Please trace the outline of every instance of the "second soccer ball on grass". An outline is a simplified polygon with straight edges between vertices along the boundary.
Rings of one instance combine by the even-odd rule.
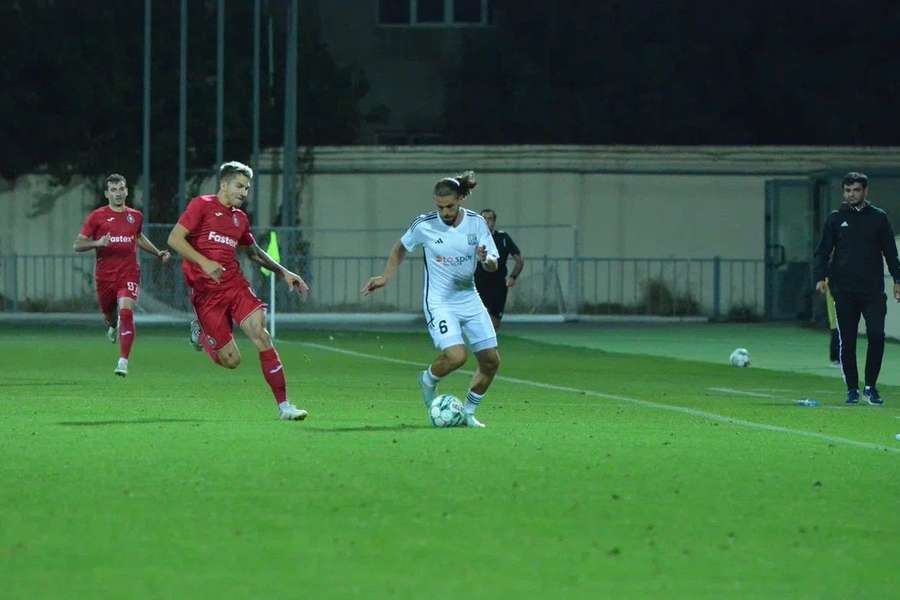
[[[737,348],[730,354],[730,364],[735,367],[749,367],[751,362],[750,355],[747,349],[743,348]]]

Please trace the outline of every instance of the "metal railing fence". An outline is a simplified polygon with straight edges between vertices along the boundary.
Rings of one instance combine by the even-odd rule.
[[[736,311],[763,316],[765,299],[765,268],[763,260],[710,258],[639,258],[530,256],[516,286],[510,290],[507,306],[509,314],[560,314],[643,315],[724,317]],[[282,254],[282,263],[301,274],[313,289],[307,303],[302,304],[279,282],[276,300],[279,312],[332,312],[336,313],[419,312],[422,305],[423,269],[421,257],[412,256],[402,264],[394,280],[383,290],[364,298],[359,291],[369,276],[382,273],[385,256],[303,256]],[[95,310],[93,254],[0,256],[0,310],[24,312],[87,312]],[[148,312],[179,313],[190,309],[178,259],[165,264],[141,252],[141,308]],[[268,281],[254,264],[242,263],[245,274],[262,299],[269,297]]]

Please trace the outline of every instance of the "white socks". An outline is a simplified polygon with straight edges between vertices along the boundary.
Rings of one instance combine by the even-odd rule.
[[[434,376],[431,370],[430,366],[422,373],[422,383],[427,386],[433,388],[437,385],[441,378]]]
[[[466,402],[464,408],[465,413],[472,416],[479,405],[485,394],[478,394],[471,390],[469,390],[466,397]]]

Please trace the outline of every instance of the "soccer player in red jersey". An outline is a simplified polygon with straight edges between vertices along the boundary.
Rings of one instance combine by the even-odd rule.
[[[242,273],[236,255],[238,247],[245,251],[251,261],[281,275],[289,286],[304,298],[310,289],[302,278],[279,264],[260,248],[251,232],[248,216],[240,208],[246,202],[253,174],[251,167],[236,161],[221,165],[218,194],[194,197],[169,235],[167,244],[184,258],[182,267],[186,282],[191,289],[191,299],[197,318],[191,325],[191,339],[197,349],[204,349],[215,363],[232,370],[240,364],[241,356],[232,333],[233,323],[237,323],[257,348],[264,377],[278,403],[280,418],[284,420],[304,420],[308,412],[295,406],[287,399],[285,373],[280,358],[265,327],[266,305],[256,296]]]
[[[160,250],[142,233],[143,213],[125,206],[128,190],[125,176],[113,173],[106,178],[104,195],[109,205],[93,210],[87,217],[74,243],[75,252],[96,251],[95,279],[99,305],[107,326],[107,336],[112,343],[119,342],[120,354],[114,374],[124,377],[128,371],[128,360],[135,336],[133,312],[139,296],[140,271],[136,251],[137,246],[166,262],[171,256],[169,250]]]

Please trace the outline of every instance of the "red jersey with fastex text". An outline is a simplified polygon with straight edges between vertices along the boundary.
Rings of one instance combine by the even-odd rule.
[[[111,235],[109,245],[96,248],[96,266],[95,275],[98,280],[112,279],[138,272],[137,252],[136,254],[137,243],[142,231],[143,216],[140,211],[127,207],[122,211],[114,211],[109,205],[96,209],[88,214],[80,231],[81,236],[94,240],[98,240],[107,234]]]
[[[240,209],[227,207],[221,203],[216,195],[195,196],[177,222],[189,231],[186,239],[190,245],[205,257],[222,265],[226,269],[218,284],[196,264],[186,259],[183,261],[182,268],[187,284],[197,292],[220,290],[250,285],[241,272],[236,253],[237,246],[249,246],[255,244],[247,215]]]

